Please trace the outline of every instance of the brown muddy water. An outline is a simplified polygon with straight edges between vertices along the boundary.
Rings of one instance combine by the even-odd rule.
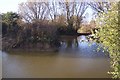
[[[0,52],[1,55],[2,53],[2,77],[5,78],[107,78],[111,76],[106,73],[110,70],[110,60],[107,54],[107,52],[102,52],[102,50],[101,49],[98,53],[96,50],[98,46],[97,44],[93,42],[90,46],[89,43],[91,43],[87,40],[85,36],[80,36],[78,37],[61,37],[61,46],[57,52],[23,52],[25,51],[17,52]]]

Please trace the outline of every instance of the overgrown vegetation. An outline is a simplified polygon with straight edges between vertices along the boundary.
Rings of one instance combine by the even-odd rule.
[[[3,35],[3,49],[18,48],[39,48],[41,49],[53,47],[58,47],[60,45],[58,41],[59,34],[57,29],[59,28],[57,26],[59,25],[56,23],[50,22],[46,20],[42,21],[43,20],[36,20],[31,23],[26,23],[24,22],[20,19],[16,20],[18,21],[13,21],[14,19],[14,18],[10,20],[14,22],[10,23],[12,25],[10,26],[8,25],[6,21],[10,22],[7,19],[3,20],[2,31]],[[8,17],[10,16],[14,17],[13,16],[12,14],[14,13],[11,13],[11,15],[4,14],[8,16]],[[5,42],[10,42],[10,44],[9,44]],[[38,46],[36,45],[39,44]],[[14,28],[15,26],[15,30]]]
[[[97,26],[100,27],[100,28],[95,35],[95,37],[99,37],[99,42],[103,44],[105,49],[106,50],[108,51],[111,59],[111,65],[112,71],[109,72],[109,74],[112,74],[113,79],[114,78],[120,78],[120,22],[119,24],[120,20],[120,12],[119,14],[120,10],[120,1],[118,5],[117,1],[116,3],[114,2],[115,3],[111,3],[111,7],[105,14],[105,12],[101,14],[100,12],[99,17],[97,21]]]

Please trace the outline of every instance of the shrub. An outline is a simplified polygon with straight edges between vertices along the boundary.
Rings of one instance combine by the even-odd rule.
[[[98,24],[96,25],[99,27],[101,27],[97,32],[95,35],[95,37],[99,37],[99,42],[103,44],[106,51],[106,48],[109,48],[107,49],[110,55],[111,61],[111,66],[113,70],[114,71],[108,72],[114,76],[111,77],[116,78],[120,78],[120,25],[119,21],[120,17],[120,13],[119,15],[118,12],[119,9],[120,11],[120,7],[118,10],[118,6],[117,7],[118,3],[111,3],[111,9],[106,13],[100,14],[100,16],[97,21]],[[120,6],[120,1],[119,4]]]

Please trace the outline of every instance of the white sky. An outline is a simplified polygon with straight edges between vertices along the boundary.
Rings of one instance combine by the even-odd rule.
[[[13,12],[17,12],[18,8],[18,4],[22,2],[26,2],[26,0],[0,0],[0,13],[5,13],[11,11]]]
[[[92,15],[94,11],[90,6],[89,8],[87,8],[83,16],[85,16],[85,21],[86,21],[90,22],[92,18]]]

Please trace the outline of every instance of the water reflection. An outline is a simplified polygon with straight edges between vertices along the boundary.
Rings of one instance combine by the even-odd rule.
[[[65,36],[61,38],[61,48],[63,48],[63,47],[67,49],[67,48],[71,48],[71,49],[79,47],[80,44],[78,43],[87,42],[88,42],[88,38],[87,40],[86,36],[83,35],[78,37],[77,36],[73,37],[74,36],[68,36],[70,37],[66,36],[68,37]],[[83,45],[84,47],[84,44]]]
[[[90,57],[88,58],[92,57],[90,58],[96,57],[94,58],[99,57],[109,57],[108,54],[108,52],[103,52],[103,51],[102,47],[100,51],[97,51],[97,49],[99,45],[100,44],[95,43],[97,42],[92,42],[86,38],[88,37],[83,35],[78,37],[77,36],[73,37],[74,36],[65,37],[65,36],[61,38],[61,46],[59,50],[59,53],[63,55],[63,56],[68,55],[70,57],[85,57],[87,58]]]

